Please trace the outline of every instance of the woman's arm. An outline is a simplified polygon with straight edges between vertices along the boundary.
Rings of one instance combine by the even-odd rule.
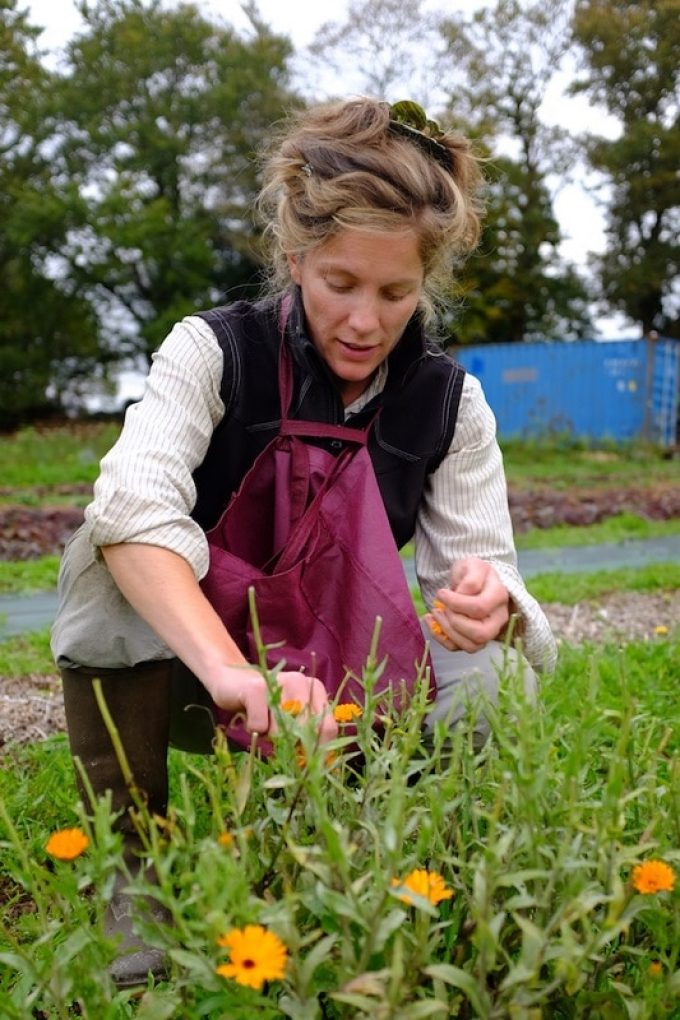
[[[229,712],[244,712],[248,731],[263,734],[275,730],[275,724],[269,712],[269,697],[265,681],[259,670],[247,662],[203,593],[187,560],[167,549],[150,545],[124,543],[102,548],[102,554],[115,582],[131,605],[203,684],[217,706]],[[307,706],[311,714],[319,717],[320,738],[323,743],[337,735],[336,724],[327,710],[328,700],[325,689],[319,680],[297,672],[280,671],[277,678],[282,688],[282,700],[296,700]]]
[[[503,604],[520,615],[524,653],[538,670],[554,668],[556,647],[547,619],[535,599],[529,594],[518,571],[502,456],[496,437],[496,423],[478,381],[468,374],[465,381],[451,448],[430,480],[421,505],[416,526],[416,569],[425,601],[431,607],[437,599],[455,612],[468,616],[473,623],[457,633],[472,646],[490,640],[489,631],[497,627],[497,633],[502,631]],[[480,562],[487,568],[484,578],[478,565],[470,573],[466,565]],[[470,599],[460,597],[469,595],[468,586],[476,588]]]

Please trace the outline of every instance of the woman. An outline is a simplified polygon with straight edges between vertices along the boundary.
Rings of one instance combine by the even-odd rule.
[[[257,303],[240,302],[212,317],[191,316],[176,326],[156,355],[143,400],[129,409],[120,439],[103,461],[85,524],[65,553],[60,582],[61,604],[53,635],[53,651],[62,671],[71,747],[83,760],[95,792],[112,789],[116,808],[128,800],[88,679],[99,675],[139,785],[147,792],[152,810],[163,812],[167,798],[166,753],[169,739],[185,747],[209,744],[213,723],[203,710],[179,716],[176,708],[202,700],[226,713],[241,713],[249,734],[273,732],[266,684],[208,600],[200,583],[208,568],[207,530],[213,527],[259,453],[276,434],[280,418],[276,368],[281,329],[293,366],[292,418],[370,428],[368,448],[392,534],[400,546],[415,534],[416,572],[429,612],[426,617],[437,689],[427,727],[439,719],[460,720],[465,695],[495,695],[504,634],[513,613],[526,657],[535,669],[551,669],[556,649],[545,618],[518,574],[495,422],[477,381],[441,354],[423,333],[439,290],[450,277],[453,264],[476,246],[480,227],[480,172],[466,140],[422,121],[413,106],[361,99],[312,109],[296,118],[269,153],[260,203],[272,248],[273,296]],[[298,669],[277,673],[283,699],[303,702],[317,721],[322,742],[337,733],[323,682]],[[512,647],[507,653],[532,691],[535,673]],[[127,971],[153,965],[143,950],[129,959]],[[488,726],[480,715],[475,734],[483,741]],[[282,318],[281,292],[291,295]]]

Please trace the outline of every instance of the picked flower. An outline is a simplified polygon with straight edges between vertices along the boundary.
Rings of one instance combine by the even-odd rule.
[[[350,723],[356,718],[360,718],[364,712],[359,705],[352,703],[342,703],[335,706],[333,713],[335,721],[339,723]]]
[[[297,699],[287,699],[281,703],[281,709],[294,717],[298,716],[303,710],[303,705],[301,701]]]
[[[654,631],[655,635],[660,636],[664,636],[668,635],[668,626],[661,624],[654,627]]]
[[[454,894],[453,890],[447,887],[440,873],[423,869],[415,869],[402,880],[393,877],[391,886],[399,886],[409,890],[413,893],[426,899],[435,906],[440,902],[452,898]],[[413,905],[413,898],[406,893],[401,893],[398,898],[409,905]]]
[[[74,827],[56,831],[49,838],[45,846],[46,853],[60,860],[69,861],[81,855],[87,848],[90,842],[89,838],[80,828]]]
[[[675,884],[675,874],[671,866],[661,860],[649,860],[635,866],[632,873],[632,883],[637,892],[644,894],[653,894],[659,892],[672,891]]]
[[[235,928],[218,938],[217,943],[230,951],[230,962],[218,965],[215,971],[222,977],[236,981],[238,984],[260,990],[266,981],[281,980],[285,975],[288,953],[287,947],[277,936],[260,925],[247,925],[241,929]]]

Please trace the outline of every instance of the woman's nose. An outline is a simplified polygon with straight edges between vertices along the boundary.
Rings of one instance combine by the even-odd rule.
[[[348,319],[350,327],[358,334],[367,335],[376,331],[379,327],[379,314],[376,300],[367,295],[362,297],[358,297],[351,310]]]

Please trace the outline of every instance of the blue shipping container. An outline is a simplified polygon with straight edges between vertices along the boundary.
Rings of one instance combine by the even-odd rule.
[[[677,441],[679,391],[680,387],[680,341],[661,339],[652,341],[640,340],[516,343],[458,348],[453,356],[480,381],[497,419],[499,435],[503,438],[563,434],[594,439],[626,440],[644,438],[664,446],[674,445]]]

